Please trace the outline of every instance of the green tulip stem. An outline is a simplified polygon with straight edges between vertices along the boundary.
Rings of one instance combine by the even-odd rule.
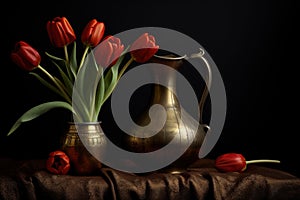
[[[65,57],[67,65],[68,65],[69,61],[68,50],[67,49],[67,45],[65,45],[64,48]]]
[[[113,87],[109,90],[108,91],[105,95],[102,101],[103,104],[108,98],[111,94],[116,86],[119,80],[128,67],[134,60],[134,59],[132,56],[123,67],[119,73],[115,83],[114,83]]]
[[[98,84],[100,80],[101,76],[102,78],[102,73],[97,73],[94,86],[93,91],[94,94],[92,100],[90,108],[90,114],[91,116],[90,117],[91,119],[89,120],[94,121],[97,119],[97,114],[95,112],[95,106],[96,96]]]
[[[80,64],[78,70],[79,71],[82,66],[88,51],[89,47],[90,46],[86,46],[86,47],[83,54]]]
[[[259,160],[254,160],[246,161],[246,164],[259,163],[267,163],[265,162],[270,163],[280,163],[280,161],[278,160],[271,160],[265,159],[261,159]]]
[[[134,59],[132,56],[123,67],[120,72],[118,76],[118,79],[116,80],[119,80],[125,71],[128,67],[134,60]]]
[[[62,93],[62,94],[66,100],[70,103],[72,103],[71,99],[70,98],[66,93],[65,91],[53,76],[46,70],[42,67],[43,66],[38,65],[38,68],[48,76],[54,83],[57,87]]]

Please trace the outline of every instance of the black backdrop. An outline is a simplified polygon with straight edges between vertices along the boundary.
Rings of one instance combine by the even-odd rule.
[[[55,149],[63,127],[69,118],[69,112],[60,109],[54,110],[31,122],[23,124],[17,132],[9,137],[5,137],[8,130],[18,117],[29,108],[42,102],[59,98],[49,91],[36,80],[15,66],[9,58],[9,54],[16,41],[25,40],[41,52],[46,51],[54,51],[49,42],[45,26],[47,21],[57,16],[67,16],[78,36],[84,26],[90,19],[95,18],[106,23],[106,34],[115,34],[129,29],[147,26],[164,27],[179,31],[191,37],[201,44],[214,60],[222,76],[225,85],[227,98],[227,116],[222,134],[217,144],[207,157],[214,158],[220,154],[228,152],[236,152],[244,154],[248,160],[264,158],[281,160],[280,168],[299,175],[299,152],[297,136],[299,132],[296,128],[297,122],[296,102],[297,86],[296,69],[299,65],[296,59],[298,49],[295,31],[300,22],[296,23],[296,11],[297,4],[291,1],[255,1],[251,0],[241,1],[215,1],[207,0],[178,2],[174,1],[131,1],[125,2],[109,1],[99,1],[41,1],[34,3],[27,1],[13,1],[7,2],[8,6],[2,8],[1,17],[2,21],[1,36],[1,82],[2,93],[1,97],[0,142],[0,155],[19,158],[42,158],[47,156],[48,152]],[[109,114],[109,107],[106,103],[101,119],[108,124],[112,123]]]

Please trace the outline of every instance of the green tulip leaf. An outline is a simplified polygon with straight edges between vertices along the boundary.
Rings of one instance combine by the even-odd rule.
[[[78,93],[78,91],[74,89],[73,92],[72,99],[72,103],[74,110],[74,112],[78,115],[76,115],[81,122],[85,121],[89,121],[90,117],[89,110],[87,108],[86,104],[83,100],[82,96]]]
[[[33,72],[29,72],[29,74],[34,76],[45,86],[54,92],[62,96],[63,97],[60,91],[55,87],[44,79],[39,75],[38,74]]]
[[[60,101],[55,101],[51,102],[43,103],[34,107],[30,109],[21,116],[15,123],[11,128],[7,136],[11,135],[22,123],[30,121],[38,117],[54,108],[65,108],[73,112],[73,110],[72,105],[71,105],[68,103]]]
[[[75,88],[83,99],[82,99],[85,103],[91,110],[91,106],[93,101],[94,91],[96,90],[92,89],[93,88],[94,88],[95,82],[99,82],[97,74],[98,74],[98,67],[95,61],[94,57],[92,53],[90,53],[85,57],[85,61],[79,70],[77,74],[76,80],[74,84],[74,88]],[[90,90],[86,88],[91,88]]]
[[[103,99],[101,104],[103,104],[108,98],[111,94],[115,88],[117,84],[118,80],[118,75],[119,67],[123,60],[125,55],[122,55],[118,60],[115,65],[111,67],[108,74],[106,75],[110,77],[106,77],[105,75],[105,87],[106,85],[108,86],[105,90],[104,98]]]
[[[96,100],[95,105],[95,115],[96,113],[95,118],[97,119],[102,105],[103,103],[104,94],[105,90],[105,85],[103,68],[99,68],[101,69],[99,73],[101,74],[101,79],[100,77],[99,86],[98,84],[95,100]]]
[[[93,121],[97,120],[96,117],[97,116],[95,110],[96,112],[97,103],[99,96],[97,96],[99,85],[100,85],[103,74],[103,68],[99,68],[98,66],[95,58],[93,52],[90,53],[92,62],[90,68],[92,68],[93,72],[96,73],[96,76],[94,81],[93,82],[92,88],[90,96],[90,108],[91,120]],[[101,97],[99,98],[103,98],[103,94],[102,95],[100,94]],[[102,93],[104,92],[100,92]]]
[[[66,60],[56,56],[50,54],[46,52],[46,54],[51,60],[54,64],[60,68],[60,64],[61,65],[65,66],[66,69],[71,80],[72,76],[71,72],[70,70],[68,66],[67,66],[68,64]],[[56,62],[60,62],[59,64]]]
[[[51,53],[45,52],[45,54],[49,57],[54,60],[60,61],[64,61],[64,59],[50,54]]]
[[[76,54],[76,42],[74,41],[73,51],[72,51],[70,59],[70,68],[74,78],[76,78],[77,73],[78,69]],[[71,77],[70,78],[72,81]]]
[[[112,73],[112,71],[117,69],[118,70],[120,65],[122,62],[129,48],[130,47],[127,47],[120,56],[116,63],[115,64],[115,65],[110,68],[109,69],[106,74],[104,78],[105,80],[105,91],[107,91],[110,86],[111,88],[111,84],[113,80]]]
[[[72,96],[73,84],[69,78],[57,63],[53,61],[54,64],[58,69],[64,82],[64,87],[65,87],[68,94],[68,95]]]

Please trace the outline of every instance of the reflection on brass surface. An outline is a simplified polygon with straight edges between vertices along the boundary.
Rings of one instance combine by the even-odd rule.
[[[72,172],[77,175],[89,175],[94,173],[102,167],[102,163],[92,155],[97,155],[94,153],[103,153],[98,150],[103,149],[106,143],[104,137],[103,132],[101,128],[100,123],[81,123],[76,125],[73,123],[69,123],[69,125],[62,142],[62,150],[69,156]],[[91,153],[89,152],[95,150]]]
[[[176,135],[179,134],[174,144],[168,154],[172,154],[172,149],[176,150],[179,148],[183,148],[187,146],[186,144],[192,143],[181,157],[165,168],[166,169],[178,169],[178,172],[190,164],[198,159],[198,154],[206,133],[204,130],[205,125],[198,122],[194,123],[192,118],[190,117],[191,121],[182,123],[180,121],[183,110],[180,109],[179,103],[173,91],[176,92],[176,80],[175,73],[167,71],[162,77],[167,77],[167,87],[158,84],[154,85],[153,96],[150,107],[155,104],[160,104],[165,108],[166,114],[166,121],[162,129],[156,134],[150,137],[136,137],[129,135],[125,135],[125,144],[128,150],[139,153],[151,152],[159,149],[163,147],[173,140]],[[157,56],[152,58],[151,62],[161,63],[169,66],[175,69],[179,69],[183,62],[183,57],[177,59],[173,57],[169,60],[167,55],[162,57]],[[136,121],[137,124],[141,126],[145,126],[149,124],[150,120],[147,109]],[[140,136],[145,134],[132,129],[132,133]],[[153,68],[154,76],[156,73],[156,67]],[[163,158],[169,155],[160,155],[162,160]],[[160,76],[164,72],[159,69]],[[202,100],[206,98],[203,96]],[[147,131],[153,132],[148,129]]]

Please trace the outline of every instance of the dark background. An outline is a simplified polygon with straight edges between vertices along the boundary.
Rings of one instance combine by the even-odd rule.
[[[49,152],[57,148],[57,143],[70,116],[67,110],[56,109],[30,122],[22,124],[20,128],[12,135],[8,137],[5,135],[18,117],[31,107],[43,102],[60,99],[36,80],[11,62],[9,55],[16,41],[23,40],[27,41],[39,51],[44,59],[43,51],[58,52],[50,45],[46,30],[46,22],[57,16],[63,16],[67,17],[79,38],[81,31],[88,21],[95,18],[106,23],[106,34],[114,34],[133,28],[154,26],[167,28],[179,31],[193,38],[205,48],[216,64],[222,76],[225,86],[227,98],[227,116],[222,134],[217,144],[207,157],[212,158],[224,153],[231,152],[243,153],[247,160],[264,158],[282,160],[280,165],[265,165],[285,170],[299,176],[300,167],[299,162],[298,121],[297,102],[296,97],[298,90],[296,71],[300,64],[297,58],[299,52],[298,37],[296,30],[299,23],[296,19],[297,3],[292,1],[260,1],[256,0],[236,1],[230,0],[226,1],[204,0],[179,3],[175,1],[140,1],[104,2],[99,1],[41,1],[35,4],[28,1],[10,1],[6,7],[2,7],[1,18],[1,77],[0,82],[2,90],[1,101],[0,136],[0,156],[24,159],[45,158]],[[112,123],[109,114],[107,103],[100,119],[107,124],[106,129]]]

